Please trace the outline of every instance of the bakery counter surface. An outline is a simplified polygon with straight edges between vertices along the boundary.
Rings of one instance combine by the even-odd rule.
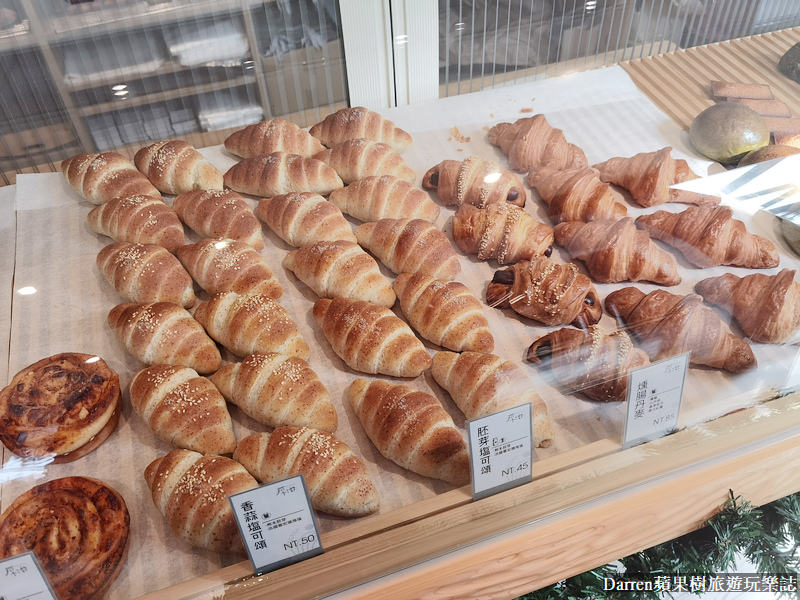
[[[45,479],[89,473],[115,488],[125,498],[131,513],[131,545],[125,568],[110,590],[109,597],[211,597],[225,589],[229,597],[258,597],[275,592],[287,597],[306,597],[328,593],[448,552],[501,532],[529,526],[546,531],[565,514],[583,515],[581,506],[599,506],[622,496],[634,498],[640,482],[662,482],[690,468],[694,460],[725,461],[748,445],[776,448],[792,437],[798,412],[793,398],[758,405],[781,394],[797,353],[795,346],[752,344],[759,368],[735,375],[705,368],[690,368],[679,426],[688,432],[620,453],[624,405],[593,402],[564,390],[545,370],[523,362],[527,346],[550,330],[507,310],[484,307],[495,341],[495,353],[522,366],[547,405],[555,433],[552,446],[535,450],[534,483],[473,504],[469,490],[412,474],[384,458],[368,440],[345,398],[350,384],[360,376],[337,357],[310,315],[316,296],[280,264],[291,248],[265,227],[266,247],[262,253],[286,292],[280,303],[290,313],[310,347],[309,362],[327,387],[339,415],[337,434],[365,463],[382,499],[379,513],[356,521],[319,514],[326,554],[260,578],[248,579],[249,565],[240,558],[192,548],[173,534],[152,502],[142,473],[149,462],[171,450],[133,413],[126,393],[118,429],[97,450],[73,462],[50,466],[43,472],[0,478],[0,507],[4,509],[20,494]],[[692,153],[683,130],[655,106],[618,67],[442,100],[434,103],[385,111],[385,115],[413,134],[414,144],[403,156],[420,181],[426,170],[444,160],[477,155],[507,165],[505,157],[487,142],[487,127],[540,112],[586,152],[590,163],[670,146],[700,174],[705,174],[710,164]],[[91,206],[73,193],[59,174],[20,175],[16,188],[16,253],[14,257],[14,286],[35,288],[35,294],[14,296],[7,377],[45,356],[68,351],[99,355],[119,374],[123,390],[142,365],[126,354],[105,323],[109,310],[122,302],[95,267],[95,256],[109,240],[92,232],[85,218]],[[498,265],[458,252],[461,274],[457,278],[482,300]],[[741,215],[751,231],[772,239],[780,250],[780,267],[796,268],[799,262],[778,235],[775,220],[764,212]],[[427,372],[406,384],[435,395],[463,431],[466,419]],[[678,259],[682,283],[669,291],[686,294],[699,279],[724,272],[721,268],[697,270]],[[265,428],[231,406],[236,439]],[[223,172],[236,161],[218,146],[202,151]],[[452,208],[443,207],[436,224],[452,240]],[[547,223],[542,203],[532,197],[525,210]],[[575,530],[574,555],[583,553],[579,522]],[[601,299],[624,284],[599,284]],[[610,332],[618,325],[606,314],[600,324]],[[4,448],[2,474],[14,457]],[[719,499],[702,496],[706,513]],[[569,257],[557,248],[552,259],[563,263]],[[652,211],[629,205],[632,216]],[[783,485],[800,487],[787,475]],[[575,555],[562,566],[573,568]],[[636,284],[645,291],[657,286]]]

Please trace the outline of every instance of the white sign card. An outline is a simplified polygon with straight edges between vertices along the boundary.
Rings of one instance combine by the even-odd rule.
[[[275,483],[265,484],[253,489],[229,497],[244,544],[256,574],[266,573],[323,553],[318,527],[301,474]]]
[[[0,561],[0,599],[5,600],[26,600],[35,598],[37,600],[56,600],[56,596],[51,587],[32,552],[26,552]]]
[[[679,415],[689,360],[689,352],[629,371],[627,409],[623,435],[623,448],[629,448],[644,442],[654,440],[676,430]]]
[[[532,421],[531,404],[529,403],[467,422],[467,426],[472,476],[473,499],[478,500],[508,489],[530,482],[532,478],[533,449],[532,444]]]

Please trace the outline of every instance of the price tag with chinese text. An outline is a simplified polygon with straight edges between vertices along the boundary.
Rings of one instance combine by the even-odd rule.
[[[27,552],[0,561],[0,597],[4,600],[26,600],[31,597],[37,600],[56,600],[55,594],[50,586],[33,553]]]
[[[473,499],[478,500],[531,481],[533,453],[532,446],[532,422],[531,403],[508,409],[467,423],[472,475]]]
[[[689,360],[689,352],[633,370],[629,372],[627,407],[623,436],[623,448],[629,448],[644,442],[657,439],[676,430],[682,400],[686,374]]]
[[[311,507],[302,474],[278,482],[262,485],[257,488],[231,496],[230,500],[243,541],[256,574],[266,573],[323,553],[315,516]]]

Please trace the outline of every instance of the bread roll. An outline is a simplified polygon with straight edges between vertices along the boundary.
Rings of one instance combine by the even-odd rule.
[[[106,246],[97,254],[96,265],[105,278],[126,301],[131,303],[168,302],[190,308],[196,300],[192,278],[183,267],[178,259],[167,251],[164,247],[152,244],[139,244],[128,242],[116,242]]]
[[[114,199],[91,210],[87,217],[91,228],[97,233],[110,237],[115,241],[159,245],[174,253],[185,241],[183,227],[176,213],[159,199],[151,196],[130,196]]]
[[[61,171],[69,184],[81,197],[96,205],[102,204],[115,198],[136,195],[147,195],[160,198],[160,193],[128,158],[113,152],[98,154],[79,154],[61,162]]]
[[[248,126],[231,134],[224,142],[225,148],[230,152],[243,158],[267,155],[276,152],[283,152],[310,157],[324,149],[320,141],[294,123],[281,118],[276,118]]]
[[[356,238],[350,225],[336,206],[315,193],[309,192],[298,192],[262,199],[257,208],[257,216],[270,227],[273,232],[290,245],[298,247],[307,244],[323,241],[343,240],[355,242]]]
[[[241,295],[234,292],[224,292],[215,295],[211,300],[199,304],[193,315],[212,337],[235,354],[243,357],[255,353],[279,352],[288,356],[296,356],[306,360],[310,350],[301,336],[296,324],[287,311],[276,302],[264,294],[247,294]]]
[[[224,176],[225,185],[238,192],[261,197],[269,197],[296,192],[311,192],[327,196],[332,191],[344,185],[334,169],[318,159],[282,152],[275,152],[265,156],[258,156],[244,159],[229,169]]]
[[[204,239],[194,244],[186,245],[178,249],[177,256],[200,287],[210,294],[231,291],[241,294],[248,293],[263,294],[277,301],[283,294],[283,289],[271,270],[263,256],[251,246],[243,242],[227,239]]]
[[[384,118],[379,114],[364,107],[350,107],[341,109],[329,115],[321,122],[316,124],[310,128],[309,133],[328,147],[332,147],[346,140],[360,138],[387,144],[396,152],[401,153],[408,149],[412,142],[411,135],[398,127],[392,122]]]
[[[334,169],[346,185],[359,180],[371,176],[393,175],[412,184],[416,178],[416,173],[406,165],[401,156],[388,145],[380,142],[369,141],[364,139],[349,139],[315,155],[315,158],[322,161]]]
[[[188,367],[172,365],[154,365],[134,374],[130,383],[130,401],[135,412],[157,436],[174,446],[206,454],[231,454],[236,445],[232,423],[224,398],[209,379],[199,376],[196,371]]]
[[[335,204],[344,213],[364,222],[374,222],[383,218],[404,219],[418,218],[434,223],[440,214],[440,208],[425,192],[408,182],[391,175],[372,176],[356,181],[345,187],[331,192],[329,201]]]
[[[138,150],[134,158],[135,166],[147,176],[151,183],[163,193],[177,195],[194,190],[223,189],[223,179],[221,173],[190,144],[180,139],[170,141],[161,141]]]
[[[226,238],[244,242],[257,250],[264,249],[264,243],[261,225],[243,198],[237,193],[231,190],[197,190],[178,195],[173,204],[173,208],[183,222],[201,236],[208,238]]]

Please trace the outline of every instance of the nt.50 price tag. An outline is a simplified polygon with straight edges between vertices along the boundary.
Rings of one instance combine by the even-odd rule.
[[[512,408],[467,423],[472,473],[473,499],[477,500],[531,481],[533,453],[532,446],[532,422],[531,403]]]

